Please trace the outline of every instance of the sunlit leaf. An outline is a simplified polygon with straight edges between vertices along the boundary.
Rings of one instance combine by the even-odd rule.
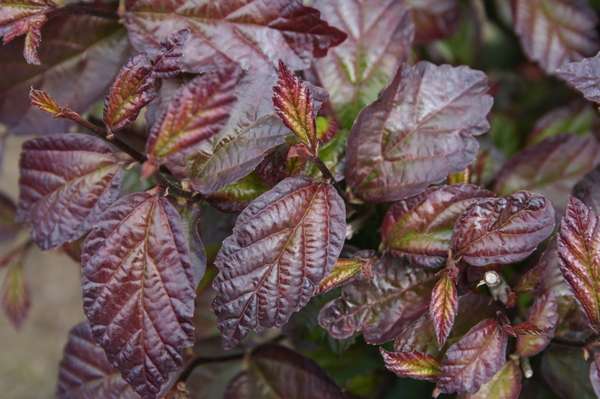
[[[436,66],[427,62],[421,62],[413,66],[405,65],[399,69],[392,82],[375,102],[364,109],[353,126],[348,143],[346,179],[356,194],[366,201],[391,201],[403,199],[424,191],[428,185],[442,181],[451,173],[462,170],[475,159],[479,146],[474,136],[483,134],[490,128],[486,117],[494,101],[486,93],[488,89],[486,76],[481,72],[472,70],[466,67]]]
[[[383,349],[379,349],[383,358],[387,369],[393,372],[400,377],[406,377],[423,380],[435,380],[441,373],[439,361],[435,358],[429,355],[417,352],[389,352]]]
[[[458,311],[458,293],[455,281],[451,275],[451,270],[443,273],[433,289],[429,309],[429,313],[435,330],[437,342],[440,347],[444,345],[454,324],[455,318]]]
[[[345,236],[345,206],[343,200],[331,185],[314,182],[304,177],[286,178],[271,190],[254,200],[238,217],[232,235],[225,240],[215,262],[219,274],[213,284],[217,294],[213,307],[219,319],[219,325],[226,347],[232,347],[247,335],[250,330],[284,325],[293,313],[305,306],[316,291],[321,280],[333,267],[341,251]]]
[[[372,272],[372,264],[375,260],[372,258],[365,258],[355,257],[351,259],[338,259],[334,267],[329,274],[324,277],[319,284],[318,293],[322,294],[336,288],[346,284],[361,276],[367,278]]]
[[[109,360],[121,373],[123,377],[142,397],[156,398],[170,375],[183,364],[183,350],[194,343],[194,329],[192,322],[194,307],[195,289],[199,281],[199,269],[191,265],[188,244],[180,217],[173,205],[157,191],[131,194],[119,200],[106,211],[86,238],[82,255],[83,276],[82,283],[84,310],[95,338],[105,351]]]
[[[468,209],[457,221],[453,236],[453,250],[455,258],[461,258],[470,264],[476,266],[483,266],[496,263],[506,264],[517,262],[524,259],[534,252],[538,245],[552,233],[555,225],[555,213],[551,203],[541,195],[522,191],[504,198],[492,198],[480,201]]]
[[[521,392],[522,384],[522,375],[518,360],[511,359],[486,383],[482,385],[480,389],[474,394],[466,395],[460,399],[518,399]]]

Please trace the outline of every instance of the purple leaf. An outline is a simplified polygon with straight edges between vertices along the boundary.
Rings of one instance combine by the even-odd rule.
[[[480,201],[468,209],[457,221],[453,236],[453,251],[456,258],[461,258],[473,266],[483,266],[497,263],[506,264],[518,262],[528,257],[553,231],[555,224],[555,216],[554,209],[549,201],[540,195],[523,191],[504,198],[492,198]]]
[[[466,67],[436,66],[427,62],[420,62],[414,66],[405,65],[399,69],[391,84],[383,91],[378,99],[362,111],[353,126],[348,143],[346,179],[356,194],[366,201],[391,201],[403,199],[424,191],[428,185],[442,181],[451,173],[462,170],[475,159],[479,146],[474,136],[485,133],[490,127],[486,118],[494,100],[486,93],[488,89],[486,76],[481,72],[472,70]]]
[[[217,293],[213,308],[219,319],[219,325],[226,347],[233,347],[252,330],[285,325],[293,313],[304,307],[315,293],[322,278],[331,271],[341,251],[346,230],[344,201],[330,184],[313,182],[304,177],[292,177],[284,180],[271,190],[254,200],[238,217],[232,235],[225,240],[215,262],[219,274],[212,284]]]
[[[458,25],[460,14],[460,8],[458,0],[409,0],[407,2],[411,10],[412,18],[415,25],[415,41],[420,44],[426,43],[449,36],[455,31]]]
[[[549,344],[554,334],[558,321],[559,316],[558,311],[558,305],[555,297],[549,292],[535,298],[534,303],[529,310],[527,322],[544,332],[542,335],[519,335],[517,339],[517,345],[516,352],[523,357],[531,357],[543,351]]]
[[[482,385],[480,389],[474,394],[466,395],[463,399],[518,399],[520,395],[522,386],[522,375],[518,360],[511,359],[505,363],[503,367],[486,383]]]
[[[573,196],[579,199],[597,214],[600,214],[600,168],[597,167],[586,175],[585,175],[583,179],[578,182],[573,189]]]
[[[159,192],[131,193],[111,206],[87,237],[82,254],[83,275],[82,280],[84,311],[90,323],[94,337],[105,351],[109,360],[121,373],[124,379],[143,397],[156,398],[169,379],[169,375],[183,365],[183,351],[194,343],[194,328],[192,322],[194,311],[195,289],[198,283],[200,268],[191,264],[188,245],[181,219],[175,208]]]
[[[118,197],[123,176],[123,168],[127,163],[127,157],[115,151],[112,146],[98,138],[82,134],[63,134],[29,140],[23,146],[20,163],[20,175],[19,184],[20,190],[18,214],[19,218],[32,224],[32,239],[43,249],[53,248],[82,237],[89,229],[97,223],[102,212],[110,206]]]
[[[571,86],[581,92],[584,97],[588,100],[596,103],[600,103],[600,91],[599,87],[600,81],[600,54],[598,54],[593,57],[583,59],[578,61],[566,63],[557,71],[557,75]]]

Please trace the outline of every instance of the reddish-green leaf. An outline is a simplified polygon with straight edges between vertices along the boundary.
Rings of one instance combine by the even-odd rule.
[[[441,375],[438,381],[437,389],[444,393],[475,393],[482,385],[486,383],[501,369],[505,362],[507,342],[508,338],[497,321],[493,319],[486,319],[470,329],[468,333],[448,349],[441,363]]]
[[[1,305],[7,317],[15,328],[19,329],[29,313],[30,303],[30,291],[24,269],[24,262],[25,258],[28,254],[29,246],[25,245],[16,248],[7,253],[3,258],[0,258],[0,269],[5,269],[4,278],[1,289]]]
[[[392,201],[406,198],[424,191],[428,185],[442,181],[451,173],[462,170],[475,159],[479,146],[474,136],[485,133],[489,127],[487,116],[493,101],[486,93],[488,89],[485,74],[465,67],[436,66],[427,62],[421,62],[413,66],[405,65],[399,69],[391,84],[383,91],[378,99],[362,111],[353,126],[348,143],[346,179],[356,194],[366,201]]]
[[[116,153],[112,146],[95,137],[81,134],[64,134],[29,140],[23,146],[20,163],[20,175],[19,184],[20,190],[18,215],[20,219],[32,223],[32,238],[43,249],[52,248],[80,238],[98,221],[102,212],[118,198],[123,174],[123,169],[128,159],[122,154]]]
[[[456,284],[449,272],[444,272],[432,291],[429,308],[429,312],[435,331],[438,344],[440,348],[445,344],[446,340],[449,335],[454,323],[456,315],[458,311],[458,294]]]
[[[587,0],[513,0],[513,17],[515,30],[519,36],[523,47],[529,58],[539,63],[545,71],[552,74],[567,61],[579,60],[584,57],[593,55],[599,50],[596,28],[598,20],[594,10],[589,7]]]
[[[372,264],[374,260],[373,258],[365,258],[355,257],[351,259],[338,259],[338,260],[330,273],[323,278],[319,284],[317,293],[322,294],[340,286],[347,284],[356,278],[362,275],[363,277],[368,278],[372,272]]]
[[[415,25],[415,41],[418,43],[426,43],[449,36],[455,31],[458,25],[460,13],[459,1],[455,0],[406,0],[407,3],[411,10],[412,19]]]
[[[125,382],[117,370],[112,367],[105,354],[103,349],[94,342],[91,329],[87,321],[77,325],[71,329],[63,354],[59,369],[57,396],[60,399],[99,398],[107,398],[134,399],[139,397],[133,390],[130,385]]]
[[[476,266],[483,266],[496,263],[506,264],[521,261],[534,252],[538,245],[552,233],[555,225],[555,213],[551,203],[547,199],[540,195],[523,191],[504,198],[492,198],[480,201],[468,209],[457,221],[453,236],[453,251],[456,258],[461,258],[470,264]]]
[[[442,265],[450,248],[452,233],[456,220],[467,208],[481,199],[494,196],[493,193],[473,185],[454,185],[433,188],[421,194],[396,203],[387,211],[381,230],[382,240],[386,248],[390,250],[395,256],[405,256],[413,263],[425,266],[434,267]]]
[[[406,323],[414,319],[427,310],[429,305],[430,293],[435,281],[434,274],[423,269],[411,267],[405,261],[385,257],[373,266],[373,278],[369,280],[360,280],[343,287],[341,297],[329,302],[321,311],[319,315],[319,324],[328,331],[331,336],[337,339],[346,339],[357,333],[362,333],[364,338],[368,343],[377,344],[392,340]]]
[[[519,355],[525,357],[530,357],[539,353],[547,347],[553,337],[558,321],[559,316],[558,311],[558,305],[555,297],[549,292],[537,297],[530,309],[527,321],[544,333],[540,335],[519,335],[517,339],[517,346],[516,350]]]
[[[156,46],[170,34],[184,28],[190,28],[191,35],[184,48],[183,62],[189,71],[198,71],[207,64],[226,59],[239,63],[246,69],[270,64],[275,65],[281,58],[293,69],[303,69],[308,67],[312,58],[325,56],[329,48],[339,44],[345,39],[346,35],[321,20],[318,11],[302,5],[300,0],[235,0],[224,3],[201,4],[188,0],[177,0],[167,3],[158,3],[152,0],[136,0],[128,2],[125,20],[133,45],[142,52],[149,46]]]
[[[331,102],[344,126],[349,128],[358,112],[376,99],[379,92],[387,85],[402,62],[407,61],[414,33],[414,27],[411,21],[409,10],[403,1],[383,0],[375,2],[367,0],[319,0],[313,5],[322,12],[322,17],[332,25],[344,30],[349,35],[345,42],[331,50],[329,56],[316,60],[314,66],[321,85],[329,92]]]
[[[224,395],[224,399],[305,399],[309,398],[330,399],[342,399],[346,397],[336,385],[316,363],[285,347],[272,345],[266,345],[254,350],[247,359],[247,369],[235,377],[230,383]]]
[[[0,243],[10,240],[15,237],[15,236],[21,228],[21,224],[16,221],[17,208],[13,200],[4,193],[0,191]]]
[[[564,134],[581,135],[585,135],[595,132],[600,126],[600,118],[593,106],[586,102],[580,102],[578,101],[571,104],[554,109],[543,115],[536,123],[532,131],[527,138],[527,145],[532,145],[537,144],[548,138]]]
[[[251,173],[245,177],[224,187],[218,191],[208,196],[207,201],[216,208],[224,212],[241,212],[253,200],[270,189],[270,186],[265,183],[256,173]]]
[[[193,322],[195,289],[199,281],[200,268],[191,264],[188,245],[180,217],[173,205],[155,189],[155,192],[135,193],[122,198],[110,207],[87,236],[82,255],[83,274],[82,281],[84,308],[96,340],[104,349],[109,360],[121,373],[124,379],[143,397],[156,398],[171,374],[183,364],[183,350],[194,343],[194,331]]]
[[[600,143],[592,136],[559,135],[545,140],[540,143],[526,149],[508,161],[499,173],[493,190],[501,194],[507,195],[520,190],[528,190],[542,194],[550,200],[557,209],[564,209],[569,194],[576,183],[587,173],[600,163]]]
[[[304,177],[286,178],[271,190],[254,200],[238,217],[232,235],[225,240],[215,262],[219,274],[213,284],[217,294],[213,307],[219,319],[219,327],[227,347],[235,346],[250,330],[284,325],[293,313],[305,306],[316,291],[321,280],[333,268],[342,248],[346,230],[344,201],[330,184],[313,182]]]
[[[400,377],[405,377],[421,380],[435,381],[441,372],[439,361],[432,356],[417,352],[389,352],[380,347],[380,351],[387,369],[391,371]]]
[[[577,299],[585,312],[591,327],[596,331],[600,331],[600,219],[596,213],[575,197],[571,197],[564,216],[561,222],[558,238],[558,252],[560,259],[560,266],[563,275],[571,287]]]
[[[287,127],[290,128],[297,138],[310,149],[313,155],[318,155],[319,140],[316,132],[315,113],[312,94],[307,84],[294,75],[285,65],[281,60],[279,64],[277,84],[273,88],[273,104],[277,113]]]
[[[522,375],[518,360],[511,359],[505,363],[505,364],[487,383],[483,384],[479,390],[474,394],[466,395],[461,399],[518,399],[521,392],[522,384]]]

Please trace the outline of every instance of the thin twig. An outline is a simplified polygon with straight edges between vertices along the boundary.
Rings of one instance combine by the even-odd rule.
[[[325,178],[331,182],[342,198],[345,198],[345,192],[341,186],[336,180],[333,174],[325,164],[320,158],[316,156],[311,158],[311,159],[315,165],[319,170],[323,176]]]

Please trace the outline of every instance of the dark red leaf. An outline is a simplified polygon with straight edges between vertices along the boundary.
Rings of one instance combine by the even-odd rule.
[[[380,347],[380,351],[387,369],[393,372],[400,377],[405,377],[421,380],[435,381],[441,373],[439,361],[432,356],[417,352],[389,352]]]
[[[579,60],[584,57],[594,55],[598,50],[598,35],[596,31],[596,27],[598,20],[594,10],[590,8],[586,0],[513,0],[513,17],[515,29],[520,38],[522,46],[530,59],[539,63],[545,71],[552,74],[567,61]]]
[[[427,62],[420,62],[414,66],[405,65],[399,69],[393,81],[381,94],[378,100],[364,109],[353,126],[348,143],[346,178],[349,184],[358,196],[367,201],[391,201],[403,199],[424,191],[428,185],[442,181],[451,173],[462,170],[475,159],[479,146],[474,136],[484,133],[490,128],[486,117],[492,105],[493,99],[486,94],[488,88],[485,74],[465,67],[436,66]]]
[[[77,399],[82,398],[129,399],[140,398],[122,378],[118,371],[113,368],[107,358],[103,349],[95,343],[88,322],[82,322],[71,329],[67,343],[64,349],[63,357],[59,369],[57,395],[58,399]]]
[[[20,163],[20,175],[19,184],[20,190],[18,214],[20,219],[33,224],[32,238],[43,249],[53,248],[82,237],[99,219],[100,214],[117,199],[127,159],[123,154],[116,153],[112,146],[98,138],[82,134],[64,134],[29,140],[23,146]]]
[[[458,25],[460,14],[459,2],[456,0],[409,0],[408,3],[411,10],[411,14],[415,25],[415,41],[418,43],[426,43],[449,36],[455,31]]]
[[[455,258],[461,258],[473,266],[483,266],[496,263],[506,264],[521,261],[534,252],[538,245],[552,233],[555,225],[555,216],[554,209],[549,201],[540,195],[523,191],[504,198],[492,198],[480,201],[468,209],[457,221],[453,236],[453,250]]]
[[[0,191],[0,243],[13,239],[21,228],[21,224],[16,221],[17,208],[13,200],[4,193]]]
[[[24,269],[24,262],[29,252],[30,246],[24,245],[11,250],[0,259],[0,269],[6,269],[2,286],[0,289],[0,303],[7,317],[13,325],[15,329],[19,329],[29,313],[30,305],[30,289]]]
[[[224,399],[305,399],[309,398],[330,399],[342,399],[346,397],[336,385],[316,363],[285,347],[272,345],[266,345],[254,350],[248,358],[247,369],[236,376],[230,383],[224,395]]]
[[[331,185],[313,182],[305,177],[286,178],[271,190],[254,200],[238,217],[232,235],[225,240],[215,262],[219,274],[213,283],[217,295],[213,307],[219,319],[219,327],[227,347],[233,347],[251,330],[284,325],[293,313],[304,307],[315,293],[322,278],[331,271],[342,249],[346,230],[344,202]]]
[[[445,393],[475,393],[482,385],[486,383],[501,369],[505,362],[508,337],[495,319],[486,319],[475,326],[463,337],[457,342],[449,347],[441,364],[442,372],[437,385],[437,389]]]
[[[312,58],[325,56],[328,49],[341,43],[347,37],[344,33],[330,26],[320,19],[318,11],[302,5],[300,0],[235,0],[225,3],[215,3],[201,4],[188,0],[178,0],[168,3],[160,3],[150,0],[131,0],[128,4],[125,20],[133,45],[140,51],[144,51],[149,46],[156,46],[170,34],[181,29],[190,28],[191,34],[183,50],[183,62],[190,72],[198,71],[208,63],[226,59],[240,63],[244,69],[270,64],[275,65],[281,58],[294,70],[308,67]]]
[[[458,309],[458,294],[456,284],[449,272],[444,272],[433,289],[429,309],[429,314],[434,326],[436,337],[439,347],[442,347],[445,343],[453,326]]]
[[[522,386],[522,375],[518,360],[511,359],[486,383],[482,385],[480,389],[474,394],[465,395],[462,399],[518,399],[520,395]]]
[[[141,396],[151,398],[157,397],[170,375],[183,364],[183,350],[194,343],[194,328],[192,322],[194,307],[195,289],[199,281],[199,267],[191,265],[188,244],[180,217],[173,205],[158,192],[133,193],[119,200],[106,211],[85,240],[82,256],[83,273],[82,284],[85,313],[89,320],[96,340],[104,349],[109,360]]]
[[[413,263],[425,266],[436,267],[443,265],[451,245],[452,232],[457,218],[470,206],[483,198],[494,197],[493,193],[473,185],[454,185],[433,188],[419,195],[395,203],[387,212],[381,228],[382,240],[386,248],[390,250],[395,256],[405,256]]]
[[[576,183],[587,173],[600,163],[600,143],[592,136],[559,135],[545,140],[540,143],[526,149],[508,161],[498,175],[494,188],[497,193],[507,195],[520,190],[526,190],[540,193],[550,200],[557,209],[564,209],[569,194]]]
[[[561,271],[565,279],[569,284],[588,318],[590,325],[596,332],[600,331],[600,282],[598,278],[598,271],[600,267],[600,219],[596,213],[575,197],[571,197],[564,216],[561,222],[558,238],[558,250]]]
[[[341,297],[329,302],[321,311],[319,315],[319,324],[328,331],[331,336],[337,339],[345,339],[362,332],[364,339],[370,344],[379,344],[392,340],[407,322],[413,320],[428,309],[431,289],[435,283],[435,275],[421,268],[410,267],[406,262],[399,259],[384,258],[373,266],[373,280],[360,280],[343,287]]]
[[[543,332],[542,334],[532,335],[528,334],[524,335],[519,335],[517,339],[517,346],[516,350],[519,355],[525,357],[530,357],[536,355],[546,348],[554,335],[554,331],[558,323],[559,314],[558,313],[558,305],[555,297],[549,292],[537,297],[530,309],[527,321],[532,325]]]

